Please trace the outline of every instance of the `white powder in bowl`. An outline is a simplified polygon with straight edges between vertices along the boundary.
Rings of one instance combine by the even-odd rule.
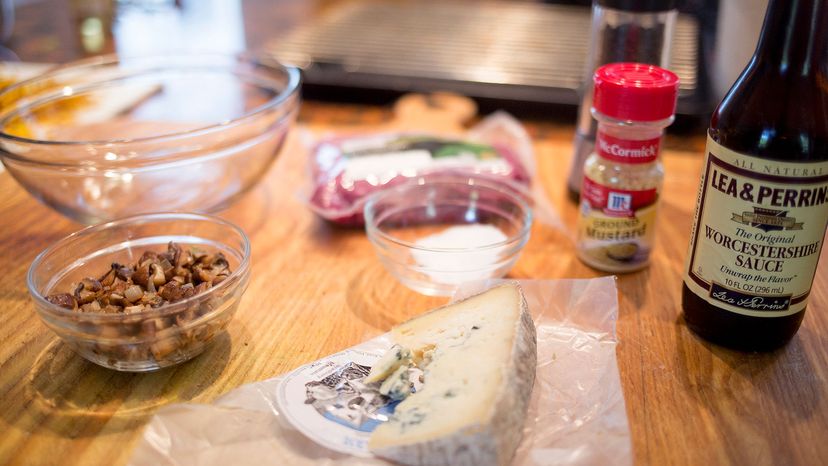
[[[455,285],[466,282],[490,278],[493,272],[492,266],[499,261],[502,248],[495,248],[473,252],[468,252],[462,255],[454,254],[450,251],[431,251],[413,250],[412,254],[414,258],[428,276],[436,283]],[[456,249],[460,252],[466,250],[488,246],[505,241],[509,238],[499,229],[493,225],[474,224],[451,226],[438,233],[417,240],[415,244],[420,247],[434,249]]]

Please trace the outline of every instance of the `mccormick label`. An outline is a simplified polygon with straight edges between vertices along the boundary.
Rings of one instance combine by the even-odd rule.
[[[820,254],[828,220],[828,162],[797,163],[766,160],[732,151],[718,144],[708,136],[706,161],[703,169],[690,245],[686,263],[684,283],[697,295],[717,307],[743,315],[766,317],[778,317],[796,313],[805,308]]]
[[[630,218],[635,216],[635,211],[655,203],[657,196],[657,191],[655,188],[643,190],[626,190],[605,186],[585,176],[582,188],[582,197],[583,201],[588,203],[590,208],[598,210],[608,216],[615,217],[625,217]]]
[[[646,264],[654,239],[654,230],[658,193],[655,188],[640,190],[628,190],[605,186],[585,175],[582,187],[581,212],[579,227],[579,255],[588,264],[604,270],[615,271],[633,270]]]
[[[600,156],[609,160],[624,163],[647,163],[655,161],[659,153],[661,138],[657,137],[651,139],[641,140],[631,140],[614,137],[600,130],[597,135],[597,149]]]

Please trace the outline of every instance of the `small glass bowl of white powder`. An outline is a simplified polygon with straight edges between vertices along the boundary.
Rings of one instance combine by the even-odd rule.
[[[460,283],[504,277],[513,266],[528,239],[532,220],[531,208],[520,193],[503,182],[475,176],[451,175],[433,175],[413,178],[405,184],[385,189],[371,196],[364,208],[366,231],[381,261],[389,272],[407,287],[424,294],[434,296],[451,295]]]

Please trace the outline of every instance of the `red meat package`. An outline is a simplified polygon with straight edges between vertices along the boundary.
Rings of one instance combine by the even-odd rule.
[[[495,113],[464,135],[452,136],[417,133],[386,133],[333,137],[319,142],[314,149],[311,165],[312,188],[309,197],[309,205],[321,217],[338,224],[350,226],[363,225],[362,209],[368,196],[379,189],[398,184],[412,177],[434,174],[472,174],[528,188],[534,171],[531,143],[524,129],[515,119],[503,113]]]

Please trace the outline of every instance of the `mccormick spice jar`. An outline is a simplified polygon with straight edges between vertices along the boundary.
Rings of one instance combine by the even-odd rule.
[[[679,81],[674,73],[656,66],[637,63],[616,63],[600,67],[594,74],[594,92],[592,114],[599,124],[595,148],[584,164],[584,174],[581,190],[580,215],[578,229],[578,257],[590,267],[609,272],[626,272],[641,269],[647,265],[653,244],[657,204],[663,180],[663,167],[659,157],[663,129],[673,122]]]

